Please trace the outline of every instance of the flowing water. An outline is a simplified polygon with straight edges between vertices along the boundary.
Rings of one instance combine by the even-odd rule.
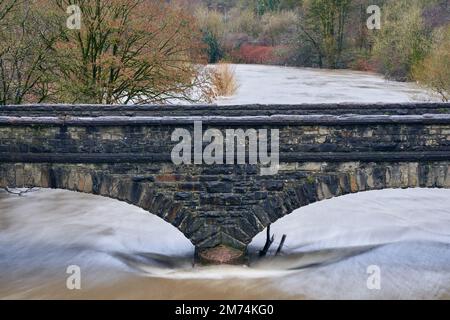
[[[272,229],[278,241],[283,233],[288,235],[283,255],[275,258],[270,254],[266,260],[254,261],[248,266],[192,267],[194,248],[181,233],[164,221],[138,208],[111,199],[59,190],[40,190],[21,197],[0,193],[0,298],[109,298],[138,299],[257,298],[266,299],[271,298],[300,299],[383,298],[444,299],[450,297],[450,190],[428,189],[386,190],[363,193],[327,200],[301,209],[273,224]],[[71,291],[66,288],[67,267],[74,264],[81,268],[81,291]],[[369,265],[380,268],[380,290],[369,290],[367,286]],[[255,252],[263,246],[266,237],[261,233],[251,244],[251,251]]]
[[[355,194],[324,201],[300,209],[271,225],[277,241],[286,233],[287,239],[281,256],[274,257],[272,252],[263,260],[252,259],[249,266],[193,267],[193,246],[181,233],[164,221],[138,208],[112,199],[60,190],[42,189],[20,197],[0,191],[0,299],[47,299],[51,298],[122,299],[415,299],[450,299],[450,190],[430,189],[386,190]],[[386,82],[377,75],[345,71],[322,71],[290,68],[255,66],[236,66],[240,89],[236,96],[218,102],[227,104],[244,103],[360,102],[401,102],[432,99],[427,93],[410,84]],[[69,266],[78,266],[81,271],[81,290],[68,290],[67,284]],[[265,236],[264,232],[255,238],[250,247],[250,252],[254,254],[264,245]]]
[[[250,104],[258,103],[265,104],[289,104],[312,103],[337,103],[341,102],[358,103],[392,103],[426,101],[439,101],[439,99],[412,83],[404,83],[386,80],[379,74],[346,70],[324,70],[301,68],[253,65],[231,65],[235,72],[239,88],[235,96],[220,99],[216,102],[221,105]]]

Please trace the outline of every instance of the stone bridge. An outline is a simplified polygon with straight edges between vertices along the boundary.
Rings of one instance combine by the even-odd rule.
[[[321,200],[352,193],[389,188],[409,188],[415,187],[450,188],[450,104],[394,104],[390,105],[334,104],[330,105],[303,105],[187,106],[112,106],[62,105],[6,106],[0,107],[0,187],[35,187],[64,189],[94,194],[121,200],[142,208],[177,227],[197,247],[197,256],[205,261],[229,263],[240,259],[254,236],[270,224],[298,208]],[[260,175],[261,164],[174,164],[170,154],[179,141],[173,142],[171,138],[175,130],[181,128],[193,133],[194,121],[202,121],[203,131],[213,128],[224,132],[230,128],[279,130],[279,171],[274,175]]]

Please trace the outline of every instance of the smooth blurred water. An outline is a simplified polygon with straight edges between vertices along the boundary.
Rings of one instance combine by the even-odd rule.
[[[346,196],[320,202],[299,210],[273,224],[272,229],[279,241],[282,234],[288,234],[286,245],[281,256],[252,261],[250,266],[192,267],[193,246],[180,232],[159,218],[130,205],[106,198],[60,190],[41,190],[19,197],[0,192],[0,298],[57,298],[190,299],[204,298],[231,299],[261,298],[356,299],[445,299],[450,297],[450,190],[429,189],[375,191]],[[82,272],[82,291],[71,291],[66,288],[66,270],[69,265],[79,265]],[[381,271],[381,290],[368,290],[367,285],[367,267],[377,264]],[[255,238],[249,249],[254,253],[264,245],[265,237],[263,232]]]

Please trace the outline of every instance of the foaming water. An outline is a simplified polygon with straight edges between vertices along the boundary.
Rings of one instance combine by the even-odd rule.
[[[272,229],[278,239],[287,233],[287,240],[282,255],[275,257],[272,251],[266,259],[256,259],[256,252],[264,245],[265,233],[258,235],[250,246],[251,258],[248,266],[193,266],[194,247],[175,227],[140,209],[111,199],[59,190],[41,190],[19,197],[0,192],[0,299],[17,298],[38,299],[57,298],[68,299],[72,298],[173,299],[306,299],[375,299],[447,299],[450,295],[450,190],[428,189],[411,189],[406,190],[386,190],[356,194],[320,202],[301,209],[273,224]],[[72,292],[66,288],[67,268],[70,264],[80,266],[82,274],[82,290]],[[381,290],[368,290],[368,266],[379,266],[381,274]]]
[[[233,65],[239,87],[235,95],[231,97],[221,98],[216,102],[220,105],[252,104],[256,103],[269,104],[330,103],[363,103],[400,103],[418,101],[426,102],[433,101],[439,101],[438,97],[434,96],[429,92],[419,87],[414,83],[406,83],[386,80],[379,74],[347,70],[333,70],[257,65]]]

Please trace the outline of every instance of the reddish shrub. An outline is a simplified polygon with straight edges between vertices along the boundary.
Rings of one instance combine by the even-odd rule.
[[[232,52],[232,57],[233,61],[242,63],[255,64],[271,64],[275,60],[275,56],[274,52],[276,47],[268,46],[253,45],[247,44],[243,44],[239,49]]]
[[[350,64],[350,69],[356,70],[359,71],[374,72],[378,69],[377,68],[374,62],[366,58],[358,58]]]

